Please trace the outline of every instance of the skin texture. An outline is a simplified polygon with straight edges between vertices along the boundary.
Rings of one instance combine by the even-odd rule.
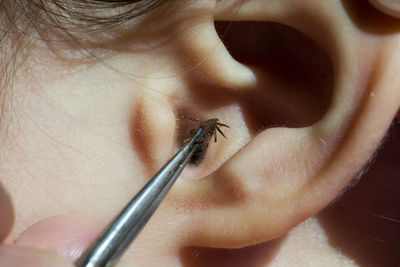
[[[400,98],[398,70],[400,66],[400,22],[379,12],[364,1],[222,0],[218,1],[200,0],[196,1],[172,1],[126,26],[95,35],[80,43],[31,41],[27,47],[29,55],[21,66],[13,84],[11,110],[0,155],[0,178],[10,197],[1,191],[1,237],[9,236],[0,250],[0,265],[21,266],[20,261],[38,262],[36,266],[70,266],[55,251],[72,261],[182,143],[190,126],[181,116],[203,119],[216,118],[231,127],[223,131],[227,137],[210,144],[204,160],[199,166],[187,168],[124,258],[132,266],[294,266],[383,266],[396,266],[399,243],[395,227],[386,234],[379,231],[388,220],[381,217],[398,218],[399,213],[362,205],[368,198],[386,195],[381,201],[396,208],[398,192],[383,188],[368,191],[383,176],[396,189],[396,180],[380,168],[368,175],[367,186],[361,182],[359,191],[327,208],[343,191],[364,166],[380,144],[399,108]],[[376,225],[372,238],[347,238],[348,233],[362,225]],[[364,214],[374,214],[383,220],[375,224]],[[89,58],[79,53],[85,51],[82,46],[96,57]],[[376,239],[382,240],[386,246],[377,246]],[[345,207],[354,207],[350,213]]]

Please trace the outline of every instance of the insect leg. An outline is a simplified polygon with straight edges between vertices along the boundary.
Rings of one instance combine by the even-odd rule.
[[[200,122],[200,120],[196,119],[183,115],[180,117],[186,119],[193,121],[198,122]]]
[[[217,125],[216,130],[218,130],[219,134],[220,133],[225,139],[226,137],[219,127]]]
[[[217,126],[223,126],[229,128],[231,128],[227,125],[222,123],[220,123],[218,121]]]

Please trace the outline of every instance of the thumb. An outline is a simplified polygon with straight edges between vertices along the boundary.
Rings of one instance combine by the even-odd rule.
[[[400,19],[400,1],[398,0],[369,0],[371,4],[377,8],[377,9],[390,16]]]
[[[1,185],[1,181],[0,184],[0,235],[0,242],[4,240],[10,232],[13,225],[14,219],[14,215],[11,200],[9,195],[6,191]]]

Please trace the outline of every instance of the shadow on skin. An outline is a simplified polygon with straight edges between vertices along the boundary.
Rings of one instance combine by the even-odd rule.
[[[326,52],[307,36],[294,28],[282,24],[271,22],[264,22],[242,21],[238,22],[224,21],[216,21],[215,26],[216,30],[226,48],[234,59],[250,67],[258,76],[257,86],[243,90],[235,90],[208,84],[201,80],[187,79],[190,97],[196,105],[201,106],[203,110],[212,110],[226,106],[238,105],[244,116],[246,124],[251,134],[255,135],[261,130],[273,127],[285,127],[296,128],[309,126],[319,121],[326,112],[331,102],[334,75],[332,62]],[[194,106],[188,106],[186,110],[191,110]]]
[[[373,7],[368,1],[364,0],[342,0],[343,5],[353,23],[361,30],[365,32],[373,34],[384,35],[395,34],[400,32],[400,24],[399,20],[391,17],[380,12]]]
[[[400,161],[399,153],[400,149],[400,125],[392,127],[390,134],[369,170],[365,173],[358,184],[346,192],[340,200],[322,212],[317,217],[327,236],[330,244],[339,251],[354,260],[359,266],[368,267],[378,267],[382,266],[389,267],[398,267],[400,263]]]
[[[283,237],[256,245],[238,249],[221,249],[215,248],[193,247],[189,247],[182,250],[180,254],[182,265],[186,267],[201,267],[205,266],[212,267],[226,266],[233,267],[240,267],[247,266],[245,267],[267,266],[275,257],[281,246],[281,245],[286,237]]]

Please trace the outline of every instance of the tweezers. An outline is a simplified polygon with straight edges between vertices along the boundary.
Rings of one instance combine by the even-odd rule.
[[[200,145],[208,141],[213,129],[211,125],[201,125],[196,130],[189,141],[165,164],[125,207],[120,213],[106,228],[103,232],[81,256],[74,264],[78,267],[88,267],[111,266],[115,265],[118,260],[150,218],[172,186],[177,178]]]

